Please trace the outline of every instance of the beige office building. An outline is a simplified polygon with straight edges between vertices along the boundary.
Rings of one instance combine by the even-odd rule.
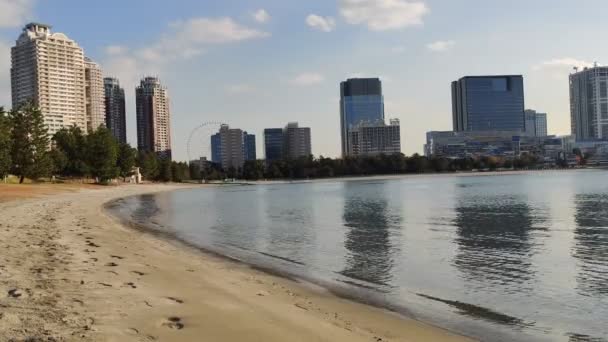
[[[87,133],[85,78],[85,66],[83,50],[77,43],[61,33],[51,33],[51,26],[35,23],[26,25],[11,52],[12,62],[11,75],[12,101],[13,109],[28,101],[33,101],[41,110],[50,135],[65,127],[76,125]]]
[[[105,126],[105,93],[103,76],[101,67],[89,58],[85,57],[85,79],[86,107],[87,127],[89,131],[93,131],[101,126]]]

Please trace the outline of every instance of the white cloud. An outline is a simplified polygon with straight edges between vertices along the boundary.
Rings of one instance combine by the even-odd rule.
[[[391,47],[391,51],[398,54],[406,52],[406,47],[404,46],[396,46],[392,48]]]
[[[159,37],[155,42],[147,43],[140,48],[134,47],[129,49],[119,45],[113,45],[105,47],[106,57],[102,64],[107,74],[119,77],[126,86],[134,85],[141,76],[147,74],[157,75],[162,72],[164,67],[170,63],[195,57],[204,53],[210,46],[214,45],[234,43],[268,37],[269,33],[244,26],[227,17],[219,18],[205,18],[201,17],[170,23],[166,32]]]
[[[271,18],[268,12],[264,9],[259,9],[252,14],[253,19],[257,22],[260,23],[264,23],[268,22]]]
[[[0,28],[5,27],[15,27],[24,24],[30,17],[34,1],[35,0],[0,0]]]
[[[456,42],[452,40],[447,40],[449,41],[438,41],[428,44],[427,43],[427,47],[430,51],[437,52],[445,52],[453,48],[456,44]]]
[[[126,53],[128,49],[126,47],[118,45],[111,45],[104,48],[106,54],[111,55],[120,55]]]
[[[323,17],[315,14],[311,14],[306,18],[306,22],[308,26],[314,29],[325,32],[330,32],[334,30],[336,25],[335,19],[332,17]]]
[[[233,84],[235,85],[230,85],[226,87],[226,91],[231,94],[241,94],[250,93],[254,91],[255,89],[254,87],[248,84]]]
[[[579,67],[577,68],[592,67],[594,63],[580,60],[573,58],[565,57],[567,58],[558,58],[542,62],[532,68],[535,70],[550,68],[562,68],[566,67],[570,68]]]
[[[298,75],[289,82],[293,85],[300,86],[310,86],[315,85],[321,83],[325,80],[325,78],[322,74],[314,72],[307,72]]]
[[[342,16],[348,23],[356,25],[365,24],[370,30],[377,31],[381,31],[397,29],[401,29],[406,27],[419,25],[423,24],[423,18],[430,10],[424,2],[416,0],[339,0],[339,9]]]

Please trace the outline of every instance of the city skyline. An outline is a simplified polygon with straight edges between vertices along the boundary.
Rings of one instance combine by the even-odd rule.
[[[98,17],[85,16],[91,10],[85,5],[59,0],[53,4],[31,1],[7,4],[16,10],[1,21],[0,33],[0,104],[10,107],[10,88],[6,50],[13,44],[23,25],[34,20],[54,25],[54,32],[63,32],[82,46],[86,54],[102,66],[105,76],[118,77],[126,91],[129,143],[136,145],[134,88],[140,77],[149,74],[158,75],[171,91],[175,160],[186,160],[186,142],[179,139],[203,121],[220,121],[242,127],[262,138],[263,128],[289,121],[299,121],[315,130],[313,154],[333,157],[340,156],[338,83],[350,77],[380,77],[383,82],[387,116],[409,123],[402,128],[403,151],[407,154],[421,153],[425,132],[431,130],[449,130],[451,126],[449,82],[466,75],[501,74],[523,74],[526,81],[526,107],[539,109],[550,114],[549,132],[553,134],[569,134],[570,120],[568,89],[568,77],[573,65],[587,66],[608,51],[598,46],[589,46],[577,38],[587,29],[604,27],[596,10],[607,5],[598,1],[575,5],[565,1],[529,3],[518,1],[500,5],[471,0],[466,7],[434,1],[416,2],[424,5],[422,13],[393,9],[395,16],[383,21],[374,20],[388,16],[387,11],[376,5],[384,1],[368,1],[371,11],[359,19],[350,15],[356,7],[353,1],[311,1],[305,5],[272,1],[230,1],[216,7],[192,2],[180,9],[160,5],[145,18],[134,16],[139,6],[110,1],[95,9]],[[120,23],[104,31],[97,28],[106,26],[102,19],[113,6],[122,10],[110,13]],[[551,4],[552,17],[540,29],[533,18]],[[454,25],[459,15],[468,15],[467,8],[483,22]],[[589,6],[595,10],[584,20],[571,17],[570,13],[584,10]],[[552,40],[565,43],[538,48],[536,42]],[[472,30],[487,21],[496,23],[486,31]],[[279,62],[268,63],[277,51],[283,51]],[[200,32],[201,39],[188,38],[187,32]],[[519,36],[524,32],[530,37],[523,42]],[[312,14],[323,20],[305,20]],[[252,15],[263,8],[265,16]],[[515,51],[528,50],[524,57]],[[509,15],[516,15],[518,20],[509,20]],[[263,155],[260,144],[257,155]]]

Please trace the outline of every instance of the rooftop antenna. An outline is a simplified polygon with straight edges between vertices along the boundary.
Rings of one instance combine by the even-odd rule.
[[[579,69],[579,67],[578,66],[574,66],[573,68],[575,73],[577,73]]]

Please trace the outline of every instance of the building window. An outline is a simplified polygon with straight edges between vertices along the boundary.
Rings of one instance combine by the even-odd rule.
[[[601,83],[600,81],[600,97],[603,98],[608,98],[608,88],[607,83],[606,81],[602,81]]]

